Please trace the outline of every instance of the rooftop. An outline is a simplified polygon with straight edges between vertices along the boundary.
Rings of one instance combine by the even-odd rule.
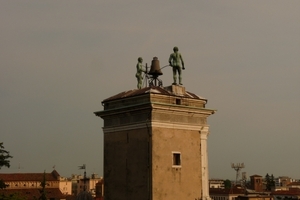
[[[8,190],[0,190],[0,194],[8,195],[15,194],[19,194],[20,196],[24,196],[28,198],[29,199],[31,199],[35,197],[37,198],[41,196],[39,189],[10,189]],[[46,193],[46,196],[50,199],[65,199],[66,197],[66,195],[63,195],[59,188],[47,188],[45,189]]]
[[[5,182],[10,181],[42,181],[44,177],[44,173],[13,173],[11,174],[0,174],[0,179],[4,180]],[[56,170],[54,170],[50,173],[45,173],[45,179],[48,181],[58,181],[60,176]]]
[[[180,96],[184,98],[188,98],[193,99],[203,100],[207,101],[208,100],[195,94],[187,91],[184,90],[186,89],[182,86],[174,85],[171,86],[165,87],[155,86],[151,86],[139,89],[135,89],[122,92],[118,94],[108,98],[104,100],[103,101],[102,103],[109,101],[125,98],[141,95],[150,93],[154,94],[158,94],[172,96]]]

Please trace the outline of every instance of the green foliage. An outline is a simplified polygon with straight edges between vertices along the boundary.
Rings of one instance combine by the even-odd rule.
[[[3,180],[0,180],[0,189],[3,189],[7,187],[8,185],[7,186]]]
[[[275,186],[275,182],[273,174],[271,176],[267,173],[265,177],[266,189],[267,191],[271,191],[273,187],[274,189]]]
[[[10,161],[9,159],[13,157],[9,155],[9,152],[4,149],[3,142],[0,142],[0,169],[4,166],[9,168],[10,166]],[[7,186],[2,179],[1,181],[0,179],[0,189],[3,189],[7,187]]]
[[[2,167],[6,167],[9,168],[10,166],[10,161],[9,159],[13,157],[9,154],[9,151],[5,150],[3,144],[3,142],[0,142],[0,170]],[[16,194],[10,194],[8,195],[0,194],[0,200],[26,200],[26,198],[21,196],[22,195]],[[7,186],[3,180],[0,180],[0,189],[3,189],[7,187]]]
[[[10,167],[10,163],[9,159],[13,157],[9,155],[9,152],[4,149],[3,142],[1,142],[0,145],[0,169],[4,166],[9,168]]]
[[[224,181],[224,185],[225,189],[230,189],[231,187],[231,181],[227,179]]]
[[[41,195],[38,199],[39,200],[47,200],[45,186],[46,188],[46,173],[44,170],[44,172],[43,181],[42,179],[40,186],[41,184],[42,189],[39,190]]]
[[[6,196],[2,194],[1,196],[0,194],[0,200],[26,200],[28,199],[17,194],[9,194],[11,195]]]

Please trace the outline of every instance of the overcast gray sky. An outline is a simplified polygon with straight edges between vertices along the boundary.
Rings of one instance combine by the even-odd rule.
[[[243,171],[250,175],[258,174],[264,176],[268,173],[277,176],[286,175],[299,179],[300,157],[300,88],[300,0],[254,0],[250,1],[230,0],[213,0],[209,1],[191,0],[153,0],[149,1],[133,0],[92,0],[88,1],[76,0],[18,0],[10,1],[0,0],[0,25],[1,29],[0,46],[0,140],[13,157],[10,169],[2,168],[0,172],[36,172],[51,171],[53,166],[63,177],[79,172],[78,165],[87,164],[87,174],[96,173],[102,175],[103,146],[102,119],[95,116],[92,112],[102,110],[101,101],[120,92],[136,88],[135,66],[140,55],[149,66],[153,57],[157,56],[162,66],[167,65],[168,58],[174,46],[178,46],[184,58],[186,69],[183,75],[183,83],[187,90],[208,99],[208,108],[217,109],[217,113],[209,117],[210,131],[208,145],[210,178],[235,178],[235,171],[229,167],[231,163],[245,162],[246,167]],[[171,68],[163,68],[163,83],[166,87],[172,83]]]

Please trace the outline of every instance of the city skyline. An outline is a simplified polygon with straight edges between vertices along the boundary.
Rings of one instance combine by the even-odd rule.
[[[0,129],[1,133],[0,141],[13,157],[10,168],[1,168],[0,173],[52,171],[54,164],[57,171],[63,176],[69,176],[73,173],[79,174],[78,166],[86,165],[88,174],[96,173],[102,176],[103,166],[102,131],[103,121],[92,113],[102,110],[101,101],[120,92],[136,89],[135,67],[139,56],[143,58],[143,64],[150,65],[153,57],[157,56],[162,67],[168,64],[168,59],[174,46],[178,46],[185,62],[185,69],[183,73],[183,85],[186,90],[208,99],[207,108],[216,109],[216,113],[209,118],[210,131],[208,145],[209,178],[235,179],[235,172],[231,167],[231,163],[245,163],[244,170],[248,176],[255,174],[264,176],[268,173],[277,176],[289,176],[299,180],[300,161],[294,158],[300,149],[298,144],[300,128],[300,92],[298,88],[300,81],[300,23],[300,2],[272,0],[260,1],[217,0],[213,1],[193,1],[175,2],[170,0],[145,2],[130,0],[122,2],[116,1],[84,1],[76,0],[54,1],[2,1],[0,8],[1,25],[0,50],[0,85],[1,99]],[[162,77],[164,87],[172,84],[172,72],[170,67],[164,67]]]

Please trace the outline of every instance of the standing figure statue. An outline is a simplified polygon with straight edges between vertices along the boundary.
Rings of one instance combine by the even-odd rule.
[[[140,89],[141,89],[142,85],[143,78],[142,73],[142,72],[146,72],[143,68],[142,64],[143,60],[140,56],[138,59],[138,64],[137,62],[136,69],[137,71],[135,77],[136,75],[137,81],[137,88]]]
[[[174,53],[171,54],[169,58],[169,63],[170,65],[173,69],[173,80],[174,80],[173,84],[176,85],[177,83],[177,73],[178,71],[179,80],[179,84],[182,85],[182,70],[185,70],[184,63],[183,59],[181,55],[178,51],[178,47],[174,47],[173,49]],[[182,68],[181,66],[182,64]]]

